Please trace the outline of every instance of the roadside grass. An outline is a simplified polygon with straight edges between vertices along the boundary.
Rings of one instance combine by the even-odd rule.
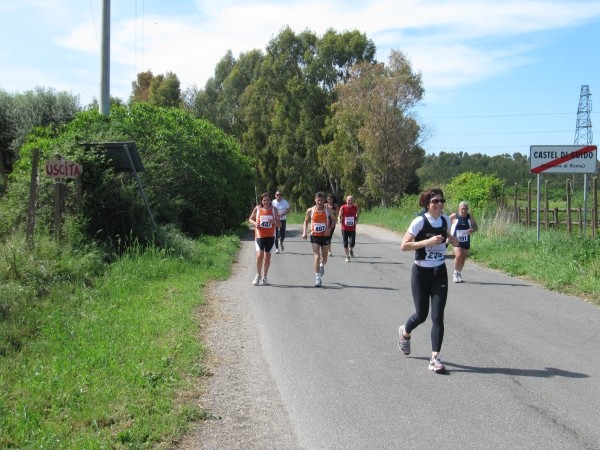
[[[204,302],[204,287],[210,280],[226,278],[239,245],[239,236],[208,237],[193,241],[179,236],[172,239],[167,250],[152,247],[144,250],[134,247],[110,265],[103,265],[98,255],[89,258],[96,272],[81,270],[86,256],[64,253],[57,260],[27,257],[21,246],[5,244],[3,268],[19,262],[14,268],[0,273],[3,279],[10,282],[12,295],[23,293],[22,299],[12,300],[5,296],[0,304],[5,310],[1,325],[11,329],[0,334],[3,351],[0,355],[0,448],[167,448],[171,442],[183,433],[190,421],[201,418],[204,413],[187,400],[185,393],[204,372],[201,361],[204,349],[198,339],[198,324],[192,311]],[[33,276],[48,275],[41,292],[35,282],[28,283],[26,272]],[[15,269],[21,271],[20,279],[10,281]],[[37,248],[56,246],[49,240]],[[58,270],[54,266],[70,267],[72,271]],[[29,305],[20,309],[14,305],[22,303]]]

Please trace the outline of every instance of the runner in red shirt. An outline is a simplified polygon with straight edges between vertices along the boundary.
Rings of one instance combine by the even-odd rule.
[[[358,220],[358,208],[353,201],[353,197],[349,195],[346,199],[346,203],[339,209],[339,219],[341,226],[344,250],[346,255],[346,262],[350,262],[350,257],[354,258],[354,254],[353,249],[355,245],[356,231],[356,227]]]

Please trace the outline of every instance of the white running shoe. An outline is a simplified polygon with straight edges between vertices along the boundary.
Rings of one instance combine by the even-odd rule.
[[[275,253],[278,254],[280,253],[279,247],[278,249],[277,247]]]
[[[319,275],[322,277],[324,274],[325,272],[324,265],[321,261],[319,269]]]
[[[462,274],[460,272],[457,274],[458,282],[459,283],[463,283]]]
[[[322,283],[321,278],[319,277],[317,277],[315,283],[315,287],[320,287]]]
[[[265,275],[262,279],[262,286],[268,286],[269,284],[269,283],[266,276]]]
[[[441,359],[439,355],[435,356],[433,356],[430,361],[428,368],[435,373],[445,373],[446,369],[444,365],[441,361]]]
[[[410,338],[406,338],[404,335],[405,326],[401,325],[399,328],[399,337],[398,346],[401,352],[405,355],[409,355],[411,351],[410,340]]]
[[[257,274],[254,279],[252,283],[254,286],[258,286],[260,282],[261,278],[262,277],[258,274]]]
[[[346,256],[345,262],[348,262],[346,263],[350,262],[350,256]]]
[[[453,277],[453,282],[456,283],[460,283],[460,279],[458,273],[459,272],[454,272]]]
[[[332,252],[330,249],[328,255],[331,256],[333,256]]]

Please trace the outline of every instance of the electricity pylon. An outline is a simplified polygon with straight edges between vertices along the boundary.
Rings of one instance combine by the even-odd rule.
[[[593,140],[592,127],[590,115],[592,109],[591,94],[589,89],[589,85],[582,85],[581,87],[579,103],[577,114],[576,129],[574,143],[576,145],[591,145]]]

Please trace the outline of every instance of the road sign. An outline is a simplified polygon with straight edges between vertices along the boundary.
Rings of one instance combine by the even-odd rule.
[[[597,146],[593,145],[584,146],[578,145],[535,145],[530,147],[530,173],[585,173],[589,174],[596,173],[597,169]]]
[[[55,160],[47,160],[45,168],[47,176],[54,178],[77,178],[81,175],[82,171],[82,166],[78,164],[73,161],[67,160],[61,160],[57,159]]]

